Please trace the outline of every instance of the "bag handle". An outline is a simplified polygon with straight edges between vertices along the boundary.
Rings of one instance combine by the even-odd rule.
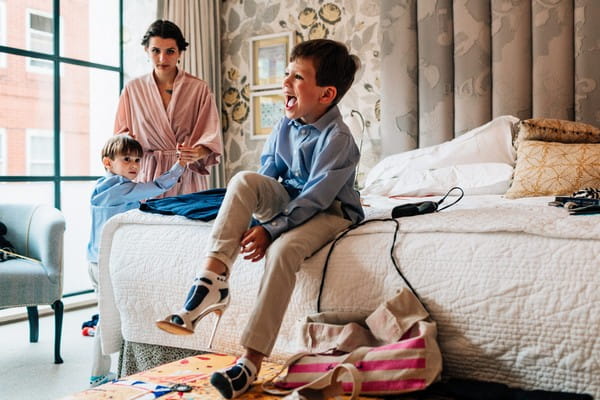
[[[266,392],[272,394],[282,396],[290,393],[294,390],[290,389],[284,389],[276,387],[274,383],[275,379],[283,375],[284,372],[292,365],[305,356],[315,355],[314,353],[308,352],[301,352],[296,354],[295,354],[288,359],[286,361],[281,367],[278,372],[269,378],[265,380],[262,384],[262,389]],[[347,361],[345,360],[350,356],[350,352],[346,357],[341,360],[341,364]]]
[[[362,378],[357,368],[352,363],[340,363],[332,369],[318,378],[300,387],[293,389],[282,389],[275,387],[273,381],[275,377],[273,377],[263,383],[262,388],[264,392],[280,396],[294,393],[298,393],[301,397],[311,399],[309,391],[319,391],[319,399],[323,398],[327,399],[336,396],[344,394],[340,377],[345,373],[349,375],[352,386],[352,392],[349,400],[358,400],[362,386]],[[276,376],[278,376],[286,368],[283,368]],[[311,353],[302,353],[304,355]]]

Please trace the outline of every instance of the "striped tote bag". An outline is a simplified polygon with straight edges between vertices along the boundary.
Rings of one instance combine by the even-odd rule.
[[[353,321],[339,325],[340,315],[329,318],[337,323],[329,323],[320,316],[307,319],[302,328],[303,346],[308,350],[330,348],[326,351],[298,353],[287,361],[278,375],[263,383],[263,390],[272,394],[283,395],[295,392],[299,394],[320,391],[328,397],[342,393],[351,394],[352,400],[361,395],[388,395],[405,393],[424,389],[440,377],[442,366],[441,353],[436,340],[437,330],[435,322],[431,321],[427,312],[412,292],[403,288],[395,297],[381,305],[363,321]]]

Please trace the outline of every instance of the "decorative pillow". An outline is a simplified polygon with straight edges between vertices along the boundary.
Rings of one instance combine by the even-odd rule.
[[[571,143],[600,143],[600,129],[591,125],[583,123],[557,119],[537,118],[539,119],[533,119],[523,120],[518,123],[517,146],[524,141],[529,140],[537,140],[550,142]]]
[[[517,160],[512,184],[506,194],[507,198],[542,196],[568,195],[584,187],[600,187],[600,144],[586,143],[577,144],[527,140],[520,144],[517,153]]]

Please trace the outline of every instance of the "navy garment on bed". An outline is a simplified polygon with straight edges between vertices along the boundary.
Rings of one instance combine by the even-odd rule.
[[[191,219],[195,219],[205,221],[209,221],[215,218],[222,203],[226,190],[225,188],[217,188],[188,194],[149,200],[141,204],[139,209],[146,212],[168,215],[180,215]]]

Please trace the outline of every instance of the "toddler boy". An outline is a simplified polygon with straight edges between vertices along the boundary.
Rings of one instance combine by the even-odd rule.
[[[137,177],[143,152],[140,142],[125,134],[111,136],[105,144],[101,152],[102,162],[107,174],[97,181],[91,197],[91,214],[92,218],[90,238],[87,250],[87,258],[89,262],[88,272],[93,286],[96,291],[98,287],[98,250],[102,229],[107,220],[117,214],[139,207],[141,201],[161,194],[173,187],[184,171],[187,160],[182,157],[176,162],[170,170],[152,182],[140,183],[132,181]],[[102,355],[100,336],[100,324],[98,323],[95,331],[92,369],[90,381],[90,386],[96,386],[116,378],[115,374],[110,372],[111,360],[110,355]]]

